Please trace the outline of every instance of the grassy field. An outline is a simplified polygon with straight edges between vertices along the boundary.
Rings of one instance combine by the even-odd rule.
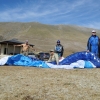
[[[21,67],[15,66],[1,66],[0,69],[0,100],[100,100],[100,72],[99,74],[100,69],[73,69],[69,70],[61,69],[47,69],[31,67],[25,67],[19,66]]]

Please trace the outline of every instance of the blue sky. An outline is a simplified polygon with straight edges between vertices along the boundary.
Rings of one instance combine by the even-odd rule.
[[[100,29],[100,0],[0,0],[0,22],[37,22],[45,24],[50,24],[54,25],[58,24],[75,25],[87,27],[93,28]]]

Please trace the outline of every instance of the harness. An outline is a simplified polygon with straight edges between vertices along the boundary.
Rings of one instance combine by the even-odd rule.
[[[61,45],[56,45],[55,49],[57,53],[58,52],[62,52],[63,50],[63,46]]]

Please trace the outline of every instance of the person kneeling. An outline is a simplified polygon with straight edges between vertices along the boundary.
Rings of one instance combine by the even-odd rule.
[[[48,61],[46,62],[52,62],[56,61],[56,64],[59,65],[59,59],[58,54],[53,51],[55,50],[50,50],[50,56]]]

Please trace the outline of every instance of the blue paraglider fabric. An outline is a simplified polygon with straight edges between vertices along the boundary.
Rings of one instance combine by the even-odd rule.
[[[60,62],[59,63],[59,68],[62,68],[61,65],[64,65],[64,68],[66,67],[65,65],[72,65],[76,67],[77,67],[77,63],[76,65],[71,64],[77,62],[80,60],[83,60],[84,62],[84,68],[93,68],[93,65],[97,67],[98,68],[100,68],[100,59],[92,53],[90,52],[83,51],[81,52],[77,52],[68,56],[65,58]],[[48,64],[44,61],[39,60],[35,58],[35,59],[29,57],[19,54],[17,55],[16,55],[6,58],[7,62],[6,60],[6,64],[5,61],[3,64],[11,65],[20,66],[25,66],[36,67],[47,68],[51,68],[49,65],[53,64],[51,65],[56,65],[56,64],[55,62],[51,62],[51,64]],[[3,60],[4,59],[0,60],[3,61]],[[57,68],[57,67],[58,66],[54,67]],[[83,68],[82,65],[81,68]],[[79,65],[81,65],[80,63]],[[53,66],[52,67],[53,69]],[[78,67],[79,69],[79,66]]]
[[[62,61],[61,60],[60,65],[70,65],[70,64],[79,60],[83,60],[92,62],[98,69],[100,66],[100,59],[92,53],[90,52],[82,51],[84,52],[77,52],[73,54],[72,54],[67,57]]]
[[[36,67],[49,68],[49,66],[43,61],[30,58],[31,57],[24,56],[20,54],[16,55],[15,55],[11,57],[9,57],[8,61],[5,63],[8,65],[14,65],[18,66],[16,65],[23,66],[31,66],[32,68],[32,66]]]

